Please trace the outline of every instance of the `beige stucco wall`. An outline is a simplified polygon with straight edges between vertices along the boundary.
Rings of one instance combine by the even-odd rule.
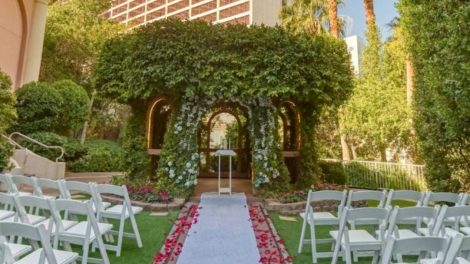
[[[15,88],[22,85],[25,62],[27,55],[27,47],[30,30],[32,27],[32,18],[36,0],[0,0],[0,66],[1,70],[7,73],[11,77],[13,84],[13,88]]]
[[[253,23],[258,25],[263,24],[269,26],[274,26],[279,23],[279,14],[282,7],[282,0],[253,0]]]

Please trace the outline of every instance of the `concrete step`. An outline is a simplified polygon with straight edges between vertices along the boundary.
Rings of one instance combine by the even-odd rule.
[[[105,183],[111,183],[111,180],[113,176],[124,176],[124,172],[86,172],[78,173],[70,172],[66,172],[65,175],[65,180],[72,181],[88,182]]]

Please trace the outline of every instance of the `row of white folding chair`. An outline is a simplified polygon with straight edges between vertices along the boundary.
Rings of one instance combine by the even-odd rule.
[[[78,258],[78,254],[71,252],[53,249],[50,243],[50,238],[45,230],[43,226],[35,226],[19,223],[0,222],[0,263],[11,264],[42,264],[46,263],[51,264],[62,264],[75,263]],[[27,245],[27,250],[20,255],[15,256],[11,249],[14,244],[7,243],[6,237],[13,237],[15,236],[20,236],[29,240],[31,245]],[[38,242],[41,244],[39,248]]]
[[[434,237],[438,237],[439,230],[444,227],[444,220],[446,216],[458,218],[463,217],[470,216],[470,206],[450,207],[444,205],[441,210],[438,206],[434,208],[426,207],[404,208],[395,207],[389,218],[389,210],[381,208],[366,208],[350,209],[346,207],[343,211],[341,217],[339,230],[330,231],[330,235],[335,241],[335,248],[332,263],[336,263],[341,254],[348,264],[352,263],[351,254],[355,251],[365,251],[366,257],[370,251],[374,251],[373,263],[377,263],[379,255],[384,257],[390,249],[389,243],[394,243],[393,240],[420,241],[421,238]],[[458,246],[452,246],[448,253],[447,247],[441,247],[440,250],[429,248],[418,248],[421,246],[429,245],[426,239],[422,239],[420,242],[425,244],[410,248],[404,252],[441,251],[433,261],[438,260],[442,263],[452,264],[458,254],[464,251],[468,260],[470,247],[470,239],[468,229],[459,229],[468,235],[464,238],[459,232],[442,232],[441,239],[455,239]],[[399,229],[397,223],[399,219],[408,219],[415,218],[419,221],[423,218],[429,218],[433,224],[429,228],[433,230],[431,236],[421,236],[409,230]],[[360,230],[349,230],[347,223],[350,220],[356,220],[359,219],[374,219],[380,222],[379,229],[373,235],[364,229]],[[402,263],[402,257],[399,252],[395,252],[398,260]],[[389,259],[385,258],[385,262],[382,257],[382,263],[388,263]],[[387,224],[388,220],[388,230],[384,231]],[[446,255],[446,262],[442,262],[444,259]],[[444,245],[441,240],[440,245]],[[436,211],[440,211],[438,215]]]
[[[126,185],[120,186],[106,184],[86,183],[75,181],[40,179],[33,177],[15,175],[11,176],[5,174],[7,185],[10,185],[10,191],[22,195],[28,195],[27,193],[20,193],[16,184],[28,185],[34,190],[29,195],[34,195],[51,199],[52,197],[47,197],[43,195],[43,188],[54,189],[58,192],[60,198],[69,199],[73,199],[73,193],[79,193],[88,195],[93,203],[93,209],[99,221],[108,222],[108,219],[115,219],[119,220],[119,230],[112,230],[111,234],[118,234],[117,245],[110,244],[106,245],[107,249],[115,251],[118,257],[121,253],[123,237],[127,237],[134,238],[139,248],[143,247],[137,224],[135,219],[135,215],[143,211],[143,208],[131,205]],[[123,203],[111,206],[109,202],[102,201],[102,194],[110,194],[119,196],[123,198]],[[126,219],[130,220],[133,231],[132,233],[123,232]],[[66,212],[66,214],[75,213],[73,208]],[[112,235],[107,238],[112,242],[113,240]]]
[[[54,248],[58,248],[59,242],[63,244],[68,251],[72,250],[69,244],[74,244],[81,245],[83,253],[82,263],[88,263],[88,254],[90,245],[97,246],[99,249],[104,263],[110,263],[106,251],[105,245],[101,237],[109,232],[112,228],[112,224],[98,223],[92,208],[91,201],[84,203],[80,201],[68,200],[60,199],[54,200],[31,196],[20,196],[16,195],[0,194],[3,202],[8,203],[13,203],[17,213],[14,219],[6,219],[0,220],[0,222],[12,222],[21,221],[22,223],[29,224],[36,226],[43,226],[48,233],[54,240]],[[70,208],[74,208],[74,214],[81,215],[87,218],[85,221],[73,221],[61,217],[61,213],[69,210]],[[32,207],[40,209],[47,216],[42,216],[30,215],[25,212],[28,207]]]
[[[413,202],[415,206],[420,206],[425,204],[427,206],[437,202],[449,202],[458,204],[464,200],[464,194],[440,193],[429,192],[425,193],[414,191],[403,190],[377,191],[349,191],[349,194],[345,191],[319,191],[317,192],[309,191],[308,195],[306,208],[304,212],[299,215],[303,218],[303,223],[302,227],[298,252],[301,253],[304,245],[310,243],[312,248],[312,257],[315,264],[318,258],[325,257],[331,257],[331,252],[324,253],[316,251],[316,244],[326,243],[331,242],[331,239],[316,239],[315,230],[315,225],[327,225],[338,226],[341,209],[346,206],[352,208],[353,202],[362,201],[377,201],[377,208],[388,208],[391,210],[394,201],[404,201]],[[325,200],[336,201],[339,203],[337,217],[328,212],[314,212],[311,202],[326,201]],[[357,224],[377,224],[377,221],[373,219],[348,220],[348,222],[353,230]],[[409,219],[404,218],[397,221],[401,224],[416,224],[416,219],[409,218]],[[310,227],[310,233],[311,239],[305,239],[306,229],[308,223]],[[422,219],[427,225],[428,218]],[[308,215],[312,217],[305,217]]]

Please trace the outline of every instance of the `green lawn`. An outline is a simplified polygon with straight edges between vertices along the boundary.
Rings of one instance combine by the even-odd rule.
[[[180,212],[170,212],[168,216],[151,216],[149,212],[146,211],[136,216],[136,217],[143,244],[143,248],[138,249],[134,239],[124,238],[123,246],[122,250],[121,257],[116,257],[114,252],[108,250],[108,254],[111,264],[143,264],[152,263],[154,256],[162,247],[163,243],[175,221],[179,213]],[[126,221],[126,231],[131,231],[130,222]],[[95,253],[91,256],[96,257],[100,255]],[[118,222],[113,222],[114,226],[118,226]]]

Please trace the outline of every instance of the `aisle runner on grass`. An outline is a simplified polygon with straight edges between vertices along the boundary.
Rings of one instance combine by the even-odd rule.
[[[257,247],[257,243],[250,219],[246,198],[244,194],[234,194],[231,196],[221,196],[214,194],[204,193],[201,197],[199,215],[197,224],[191,226],[180,255],[177,262],[179,264],[193,264],[197,263],[206,264],[218,264],[222,263],[227,264],[235,263],[254,264],[259,263],[260,255]]]

